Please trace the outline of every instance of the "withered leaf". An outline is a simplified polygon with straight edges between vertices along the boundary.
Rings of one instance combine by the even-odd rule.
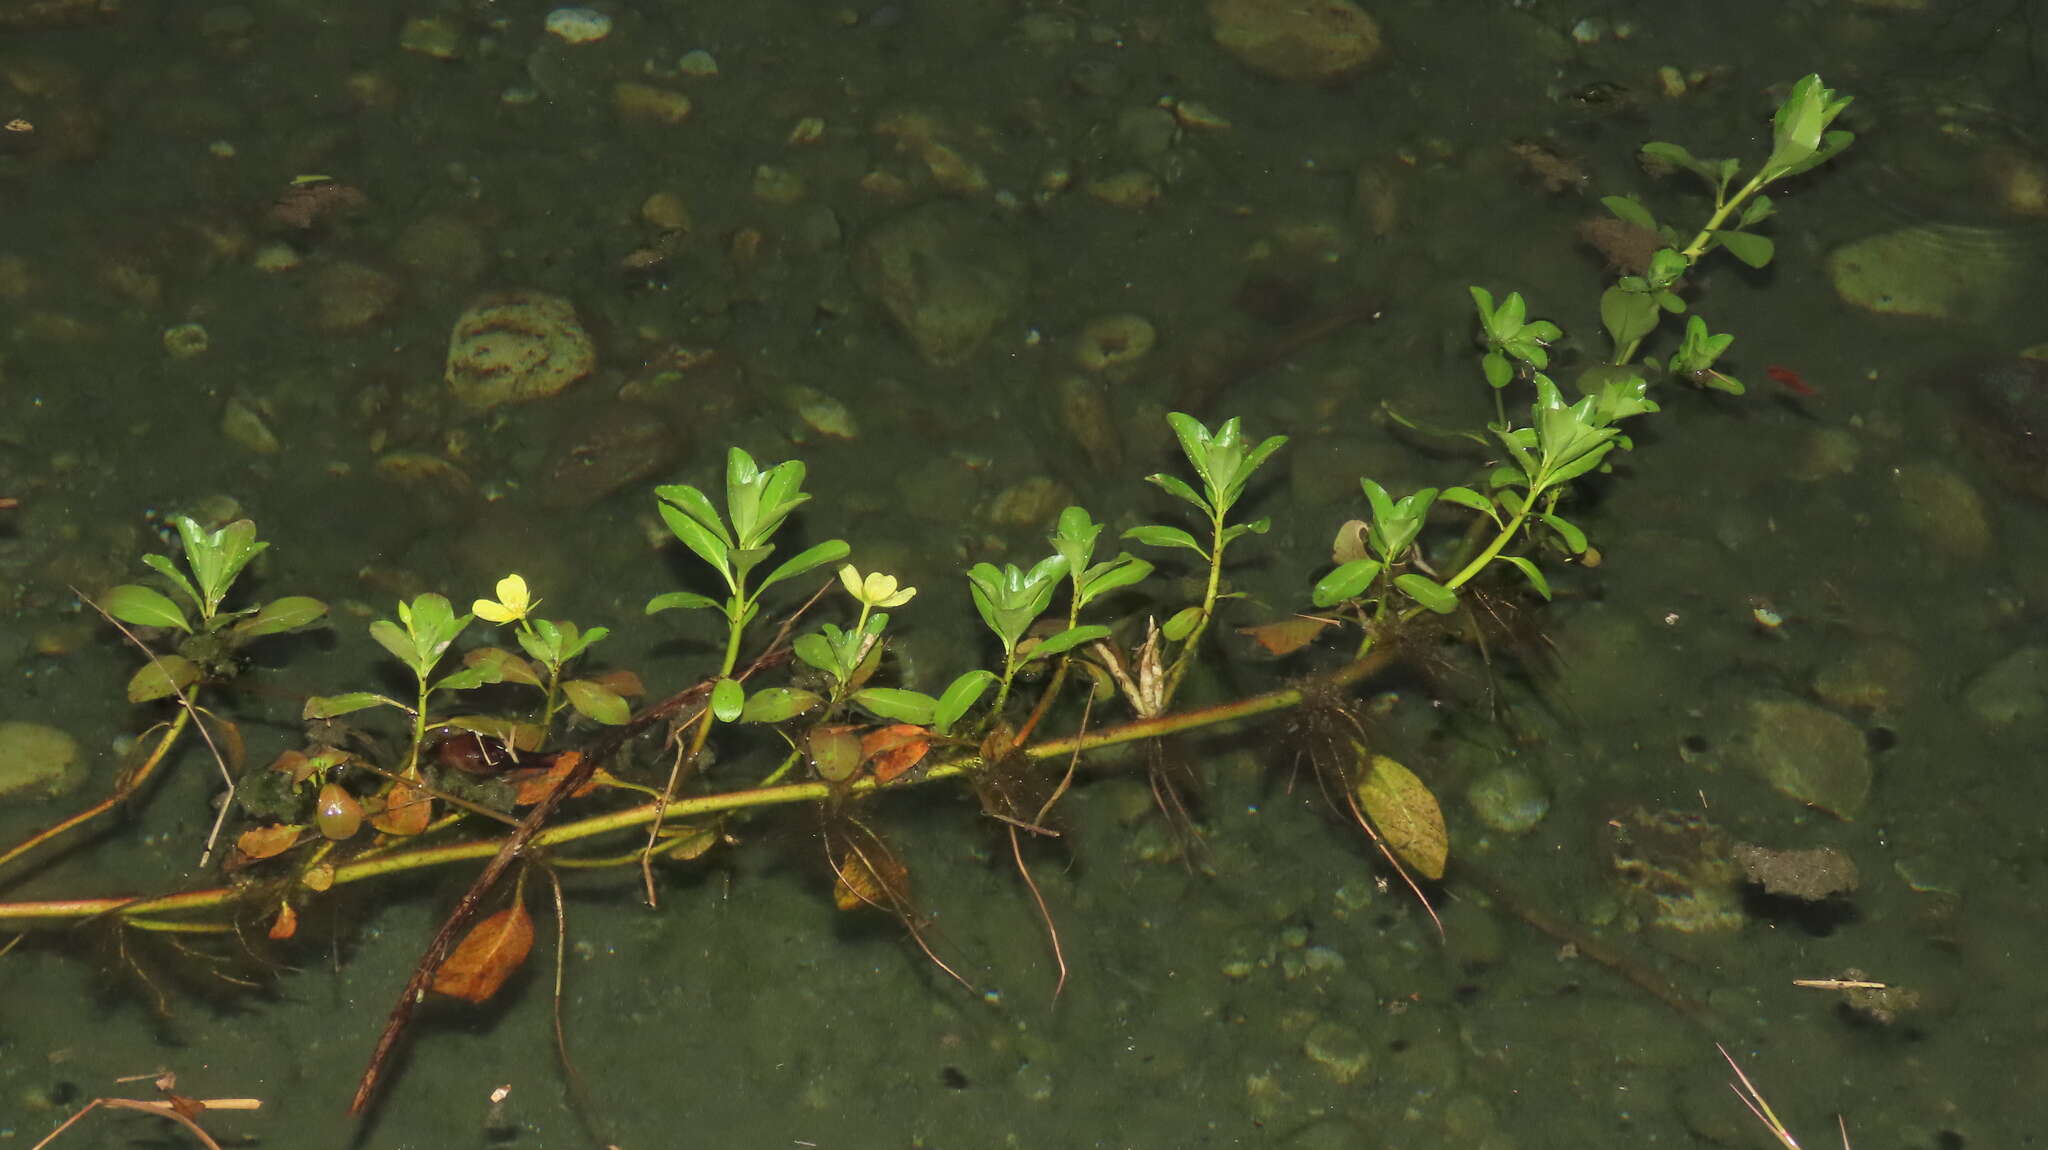
[[[516,785],[515,805],[523,806],[541,802],[564,780],[580,761],[581,753],[576,751],[566,751],[555,755],[545,767],[510,772],[504,777]],[[576,798],[587,794],[598,785],[597,771],[567,798]]]
[[[524,961],[532,947],[534,932],[531,917],[522,904],[516,903],[479,921],[442,963],[435,974],[432,990],[473,1003],[481,1003],[494,996]]]
[[[378,831],[397,836],[412,836],[423,832],[431,822],[433,807],[431,795],[417,785],[417,767],[410,776],[393,783],[385,793],[383,808],[369,820]]]
[[[267,933],[271,940],[284,940],[295,936],[298,920],[297,910],[287,901],[281,904],[279,911]]]
[[[923,759],[929,750],[929,732],[926,728],[909,724],[893,724],[870,732],[861,738],[861,751],[878,783],[887,784],[904,774]]]
[[[1448,856],[1447,832],[1438,802],[1421,780],[1397,761],[1382,755],[1370,756],[1368,772],[1355,790],[1361,806],[1395,855],[1424,878],[1435,880],[1443,876]]]
[[[1277,657],[1288,655],[1308,645],[1326,628],[1338,624],[1334,619],[1298,615],[1291,618],[1263,624],[1238,628],[1238,633],[1248,637],[1268,654]]]
[[[296,824],[270,824],[243,831],[236,839],[236,849],[250,861],[272,858],[295,846],[305,828]]]
[[[888,910],[896,905],[899,895],[907,881],[907,869],[892,855],[848,849],[841,857],[836,868],[837,876],[834,891],[834,902],[837,909],[847,912],[867,905]]]

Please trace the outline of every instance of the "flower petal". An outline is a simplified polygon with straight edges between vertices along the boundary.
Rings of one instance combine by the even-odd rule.
[[[529,590],[523,577],[515,573],[500,579],[496,586],[498,601],[514,613],[523,615],[529,606]]]
[[[471,611],[475,616],[488,622],[501,624],[512,621],[520,616],[499,602],[485,599],[477,599],[472,604]]]

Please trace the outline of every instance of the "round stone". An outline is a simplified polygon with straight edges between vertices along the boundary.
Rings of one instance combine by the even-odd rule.
[[[524,402],[553,395],[589,373],[595,366],[595,349],[568,300],[544,293],[520,291],[488,295],[474,302],[458,321],[452,333],[445,375],[458,397],[471,406],[482,409],[510,402]]]
[[[1466,796],[1475,813],[1488,827],[1504,833],[1519,834],[1528,831],[1546,816],[1550,800],[1539,782],[1526,771],[1509,766],[1498,768],[1480,776],[1468,786]]]
[[[59,797],[71,791],[83,780],[84,774],[75,740],[62,730],[38,723],[10,721],[0,723],[0,799],[42,799]]]
[[[583,44],[600,40],[609,34],[612,24],[611,18],[596,10],[585,7],[565,7],[550,11],[545,20],[545,27],[548,33],[570,44]]]

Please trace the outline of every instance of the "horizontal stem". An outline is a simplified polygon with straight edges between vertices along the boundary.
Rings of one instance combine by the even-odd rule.
[[[1374,653],[1303,683],[1228,703],[1144,719],[1103,730],[1034,744],[1022,752],[1035,760],[1059,757],[1238,721],[1300,705],[1313,692],[1340,688],[1375,675],[1392,661],[1387,653]],[[687,819],[762,807],[828,801],[835,789],[826,782],[798,782],[671,799],[666,805],[652,802],[560,823],[534,835],[533,848],[557,846],[649,824],[656,820]],[[240,887],[217,887],[151,898],[97,898],[0,903],[0,922],[32,926],[40,922],[76,920],[114,914],[139,926],[162,930],[193,930],[201,925],[160,917],[220,908],[246,893]],[[331,884],[340,885],[441,865],[492,858],[499,852],[503,840],[490,838],[392,852],[335,866]],[[870,777],[855,781],[846,790],[856,796],[966,776],[985,765],[980,755],[968,755],[932,766],[913,780],[880,784]]]

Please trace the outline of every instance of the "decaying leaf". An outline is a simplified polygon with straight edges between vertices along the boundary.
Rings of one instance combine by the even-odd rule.
[[[848,849],[838,860],[834,896],[835,907],[843,911],[871,906],[887,910],[895,906],[899,894],[907,882],[907,869],[892,854]]]
[[[267,933],[268,937],[273,940],[284,940],[295,936],[298,920],[296,909],[288,901],[281,904],[277,915]]]
[[[858,770],[862,757],[860,741],[854,733],[855,727],[840,725],[814,728],[806,740],[812,763],[820,777],[829,782],[839,783],[851,778]]]
[[[296,824],[270,824],[243,831],[236,839],[236,850],[247,861],[256,861],[274,857],[296,845],[305,828]]]
[[[516,786],[515,805],[529,805],[543,801],[580,761],[581,752],[567,751],[555,755],[547,766],[508,773],[505,777]],[[595,774],[568,797],[575,798],[587,794],[596,787],[598,780]]]
[[[1438,801],[1417,776],[1394,760],[1382,755],[1372,755],[1366,776],[1355,788],[1360,805],[1396,856],[1426,879],[1435,880],[1443,876],[1448,856],[1447,832]]]
[[[527,957],[535,937],[531,917],[522,904],[516,903],[479,921],[443,962],[435,974],[432,990],[473,1003],[481,1003],[496,994]]]
[[[670,857],[685,861],[701,857],[719,842],[719,836],[715,828],[698,826],[681,825],[672,827],[664,833],[664,850]]]
[[[1238,633],[1249,638],[1268,654],[1279,657],[1291,654],[1312,642],[1325,628],[1337,625],[1336,620],[1312,616],[1297,615],[1290,618],[1269,623],[1238,628]]]
[[[870,732],[862,737],[860,743],[861,751],[878,783],[886,784],[901,776],[924,758],[929,749],[929,732],[926,728],[910,724],[893,724]]]
[[[412,836],[423,832],[431,822],[433,807],[431,795],[417,785],[417,768],[413,768],[412,776],[395,782],[385,793],[383,808],[369,820],[374,828],[384,833],[399,836]]]

